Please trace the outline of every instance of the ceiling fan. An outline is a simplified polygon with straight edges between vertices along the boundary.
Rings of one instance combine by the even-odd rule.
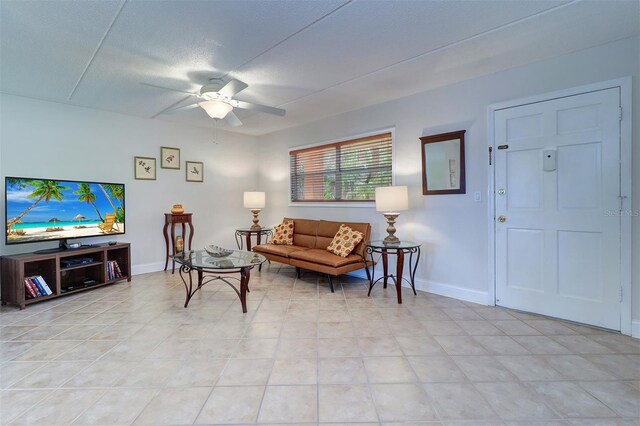
[[[234,127],[242,126],[242,123],[233,112],[233,108],[238,108],[253,111],[268,113],[280,116],[284,116],[286,112],[284,109],[237,100],[232,97],[249,86],[245,83],[236,79],[232,79],[225,84],[221,78],[212,78],[197,92],[190,92],[164,87],[146,83],[141,84],[161,89],[187,94],[193,97],[189,102],[178,107],[169,109],[162,112],[163,113],[184,109],[200,107],[212,118],[217,119],[224,119],[230,125]]]

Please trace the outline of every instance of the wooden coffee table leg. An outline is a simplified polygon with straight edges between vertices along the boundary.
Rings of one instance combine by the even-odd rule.
[[[397,249],[397,263],[396,284],[396,288],[397,294],[398,304],[402,304],[402,279],[404,260],[404,253],[401,249]]]
[[[246,239],[246,251],[251,251],[252,246],[251,241],[251,233],[249,232],[247,232],[245,237]]]
[[[250,277],[250,270],[247,268],[242,268],[241,271],[240,297],[242,308],[243,313],[247,313],[246,299],[246,295],[248,288],[248,284]]]
[[[383,249],[381,254],[382,258],[383,266],[383,277],[384,275],[383,282],[383,288],[387,288],[388,280],[388,257],[387,250]]]

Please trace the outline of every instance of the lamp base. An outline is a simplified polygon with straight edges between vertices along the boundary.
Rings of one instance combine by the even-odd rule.
[[[250,210],[253,215],[253,224],[251,227],[252,230],[257,230],[262,229],[261,225],[259,225],[259,219],[258,214],[259,216],[260,209],[252,209]]]
[[[396,237],[393,238],[395,239],[390,239],[387,237],[386,236],[384,240],[383,238],[383,244],[386,246],[396,246],[400,244],[400,239]]]
[[[388,235],[384,238],[383,243],[386,245],[392,245],[400,243],[400,239],[394,235],[396,231],[395,224],[396,220],[399,215],[398,213],[385,213],[384,215],[387,220],[388,225],[387,230]]]

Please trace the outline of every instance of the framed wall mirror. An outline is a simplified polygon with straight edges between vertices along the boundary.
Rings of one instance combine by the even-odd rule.
[[[465,194],[465,156],[464,139],[465,129],[436,135],[421,137],[422,159],[422,173],[423,195],[460,194]]]

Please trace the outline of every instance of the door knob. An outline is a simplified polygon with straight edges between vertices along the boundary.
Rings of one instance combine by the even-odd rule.
[[[501,188],[498,190],[498,194],[500,195],[504,195],[506,193],[505,189]]]
[[[498,217],[498,221],[501,223],[504,223],[506,221],[506,217],[502,215]]]

